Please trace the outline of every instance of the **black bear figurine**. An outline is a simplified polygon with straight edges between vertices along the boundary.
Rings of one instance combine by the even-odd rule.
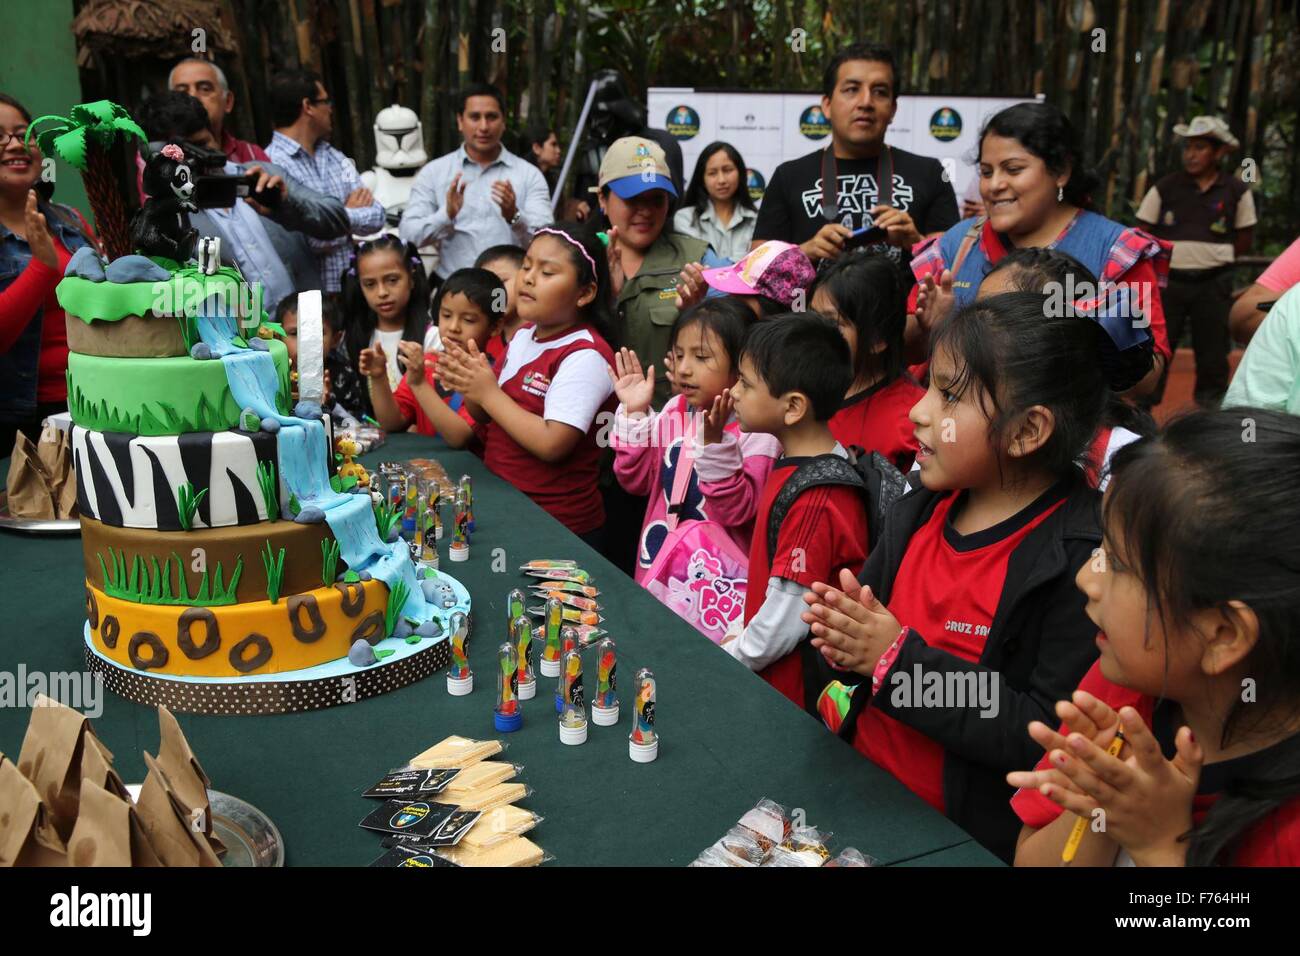
[[[194,176],[179,146],[170,142],[147,160],[143,174],[143,187],[148,199],[131,221],[131,239],[134,249],[141,255],[164,257],[183,263],[191,259],[199,231],[190,227],[186,213],[196,208],[191,199],[195,186]]]

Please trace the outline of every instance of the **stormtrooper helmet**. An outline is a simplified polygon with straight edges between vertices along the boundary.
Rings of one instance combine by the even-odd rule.
[[[424,148],[422,126],[416,113],[411,109],[394,104],[377,113],[374,129],[376,149],[376,165],[388,169],[407,169],[421,167],[429,160]]]

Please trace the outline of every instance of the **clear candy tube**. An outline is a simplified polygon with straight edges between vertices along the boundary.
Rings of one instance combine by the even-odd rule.
[[[465,696],[473,691],[473,676],[468,661],[469,621],[467,615],[458,611],[452,615],[451,622],[452,633],[450,639],[451,663],[447,678],[448,692],[455,696]]]
[[[561,742],[573,745],[584,743],[587,737],[587,718],[585,706],[582,673],[583,667],[581,653],[575,647],[564,654],[562,660],[561,683],[564,700],[559,720],[559,730]]]
[[[498,731],[511,732],[518,730],[522,723],[522,710],[517,695],[517,653],[515,647],[506,641],[498,649],[497,692],[494,707],[494,726]]]
[[[609,726],[616,725],[618,721],[620,704],[617,692],[616,672],[617,668],[617,655],[615,643],[611,638],[606,637],[597,644],[597,686],[592,702],[592,721],[598,725]]]
[[[558,677],[560,673],[561,643],[561,630],[563,626],[563,604],[559,600],[549,599],[546,604],[543,624],[545,641],[541,657],[540,668],[542,675],[549,677]]]
[[[517,650],[517,687],[519,698],[523,700],[532,699],[536,692],[536,681],[532,663],[532,633],[530,620],[522,614],[514,619],[511,626],[512,641]]]
[[[657,687],[653,672],[648,668],[640,668],[634,679],[635,696],[634,700],[632,730],[629,739],[629,756],[636,762],[648,763],[656,759],[658,754],[659,739],[655,728]]]

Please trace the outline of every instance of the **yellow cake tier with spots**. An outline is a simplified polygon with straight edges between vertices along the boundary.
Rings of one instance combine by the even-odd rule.
[[[137,603],[110,596],[87,582],[87,612],[94,649],[119,665],[149,674],[225,678],[272,674],[308,668],[345,657],[354,641],[361,637],[373,645],[385,638],[385,613],[389,590],[379,579],[365,582],[342,583],[280,598],[225,606],[193,607]]]

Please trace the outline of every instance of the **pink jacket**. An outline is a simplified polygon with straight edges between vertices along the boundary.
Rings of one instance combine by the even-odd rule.
[[[635,580],[641,584],[668,533],[668,506],[683,445],[689,440],[694,466],[678,520],[710,520],[724,527],[741,550],[748,553],[755,512],[770,472],[782,448],[771,434],[741,432],[734,416],[726,427],[723,442],[702,446],[695,437],[698,417],[681,395],[674,395],[659,413],[632,416],[621,403],[615,415],[612,443],[616,453],[614,471],[622,487],[631,494],[650,496],[639,540]]]

